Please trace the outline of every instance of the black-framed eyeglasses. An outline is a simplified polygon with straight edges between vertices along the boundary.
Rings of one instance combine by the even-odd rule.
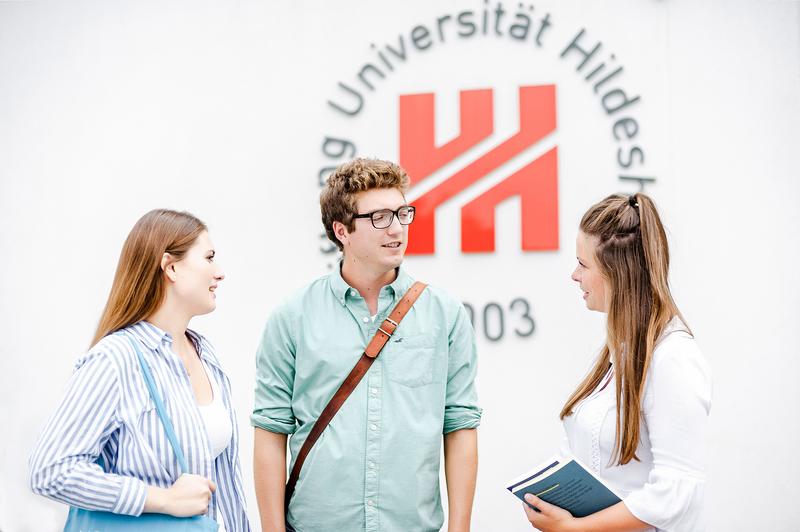
[[[379,229],[384,229],[390,227],[393,222],[395,215],[402,226],[412,224],[415,213],[415,206],[400,206],[397,210],[385,209],[377,210],[369,213],[352,215],[354,219],[359,218],[370,218],[374,228]]]

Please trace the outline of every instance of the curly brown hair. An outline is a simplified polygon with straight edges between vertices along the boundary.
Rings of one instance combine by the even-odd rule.
[[[358,193],[374,189],[392,188],[397,189],[405,196],[410,184],[410,179],[404,170],[398,165],[389,161],[365,158],[358,158],[338,166],[328,178],[320,196],[321,219],[328,237],[342,251],[343,245],[336,237],[333,230],[333,222],[337,221],[345,225],[350,232],[356,231],[353,217],[357,212],[356,197]]]

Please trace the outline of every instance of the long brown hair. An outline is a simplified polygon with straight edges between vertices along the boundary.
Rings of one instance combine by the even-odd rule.
[[[637,459],[636,452],[640,437],[641,402],[644,394],[646,376],[656,344],[665,328],[673,317],[678,316],[688,329],[672,297],[668,284],[669,252],[666,234],[653,201],[642,192],[630,196],[615,194],[592,206],[584,215],[580,223],[580,230],[585,234],[596,239],[596,260],[609,288],[606,342],[593,368],[568,399],[560,414],[561,419],[571,414],[576,404],[591,394],[601,382],[612,361],[615,369],[616,405],[616,438],[611,461],[621,465]]]
[[[163,209],[155,209],[142,216],[135,224],[124,243],[110,293],[95,334],[92,345],[110,333],[135,323],[153,314],[162,303],[165,293],[163,273],[161,269],[161,261],[164,253],[168,253],[178,260],[182,258],[200,234],[208,229],[205,224],[190,213]]]

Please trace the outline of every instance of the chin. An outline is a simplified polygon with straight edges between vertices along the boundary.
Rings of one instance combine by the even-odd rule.
[[[606,313],[606,310],[599,308],[595,306],[591,306],[587,305],[587,308],[592,311],[603,313]]]
[[[389,268],[393,269],[399,267],[402,263],[404,258],[403,255],[399,255],[401,256],[393,257],[391,258],[384,262],[388,269]]]
[[[210,304],[199,310],[196,315],[203,315],[208,314],[212,312],[216,309],[216,303],[215,301]]]

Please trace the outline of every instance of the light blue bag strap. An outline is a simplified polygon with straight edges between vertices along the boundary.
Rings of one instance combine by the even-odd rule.
[[[150,395],[154,402],[159,417],[161,421],[179,464],[180,472],[184,473],[188,472],[187,464],[183,453],[174,431],[172,423],[166,412],[162,399],[157,389],[148,364],[146,362],[136,342],[130,335],[126,334],[126,336],[135,350],[141,366],[145,382],[149,390]]]

